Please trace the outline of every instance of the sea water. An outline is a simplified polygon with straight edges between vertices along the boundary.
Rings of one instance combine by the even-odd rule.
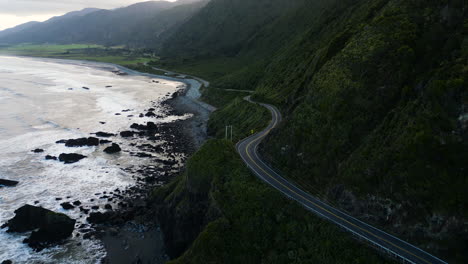
[[[0,225],[13,217],[15,210],[26,204],[35,205],[66,214],[80,222],[85,223],[85,217],[77,210],[64,211],[60,205],[64,200],[71,201],[79,200],[85,205],[98,193],[109,192],[118,188],[122,190],[136,184],[135,179],[121,169],[124,165],[134,165],[146,161],[131,156],[125,152],[115,155],[107,155],[102,151],[105,146],[76,148],[69,148],[55,142],[62,139],[88,137],[92,133],[100,131],[114,133],[127,129],[132,123],[150,121],[137,116],[145,109],[152,107],[160,110],[161,102],[183,87],[183,83],[174,80],[158,79],[147,76],[116,74],[117,68],[108,64],[0,56],[0,178],[19,181],[16,187],[0,188]],[[99,241],[93,240],[84,240],[73,236],[65,244],[47,249],[41,252],[35,252],[22,242],[29,234],[6,233],[6,229],[1,229],[0,234],[0,262],[9,258],[16,263],[98,263],[105,253]],[[61,153],[79,153],[88,157],[77,163],[67,165],[53,160],[45,160],[45,155],[57,156]],[[155,123],[168,122],[187,117],[165,116],[157,120],[151,119]],[[110,140],[125,146],[125,140],[117,137]],[[31,149],[44,149],[44,153],[33,153]]]

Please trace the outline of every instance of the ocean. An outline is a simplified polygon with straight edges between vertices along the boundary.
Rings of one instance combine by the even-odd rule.
[[[78,210],[65,211],[60,205],[64,201],[80,201],[86,206],[98,205],[102,209],[105,202],[95,198],[97,193],[110,192],[118,188],[122,190],[136,185],[136,179],[121,168],[127,166],[143,165],[149,161],[130,155],[127,150],[119,154],[109,155],[102,152],[105,146],[91,147],[69,148],[55,142],[62,139],[89,137],[91,133],[101,131],[115,133],[128,129],[131,124],[136,122],[143,123],[149,121],[157,123],[172,122],[176,120],[189,118],[189,115],[175,116],[164,114],[162,102],[171,97],[174,92],[184,88],[184,83],[173,80],[133,74],[122,74],[122,70],[113,65],[87,62],[0,56],[0,179],[20,181],[17,187],[0,187],[0,225],[13,217],[15,210],[26,204],[40,206],[54,211],[63,213],[77,220],[77,224],[86,223],[85,216]],[[105,254],[103,246],[99,240],[86,240],[73,236],[65,244],[47,249],[41,252],[35,252],[22,242],[29,234],[6,233],[6,229],[0,229],[0,261],[10,259],[17,263],[98,263]],[[58,161],[45,159],[45,155],[57,156],[62,153],[78,153],[88,157],[74,164],[65,164]],[[155,113],[161,113],[160,118],[138,116],[149,108],[155,108]],[[125,139],[117,137],[111,139],[126,149],[132,148]],[[32,153],[33,149],[43,149],[44,153]]]

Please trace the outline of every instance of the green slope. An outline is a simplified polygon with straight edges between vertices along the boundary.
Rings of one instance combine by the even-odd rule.
[[[242,113],[245,106],[229,104],[217,88],[255,89],[257,99],[276,104],[283,112],[285,121],[263,146],[263,154],[276,168],[311,192],[363,219],[416,244],[427,250],[452,262],[465,262],[468,231],[467,220],[468,196],[465,191],[468,187],[466,168],[468,158],[467,133],[468,124],[466,79],[467,73],[467,7],[465,1],[379,0],[331,1],[273,1],[272,17],[260,11],[265,2],[213,0],[209,5],[185,24],[171,38],[161,63],[166,66],[202,75],[212,79],[212,88],[205,91],[205,97],[214,100],[215,96],[221,96],[224,107],[214,116],[215,122],[228,124],[236,112]]]
[[[232,143],[222,140],[210,140],[188,162],[186,173],[180,176],[170,185],[156,191],[154,197],[161,206],[158,214],[163,227],[165,238],[173,256],[177,256],[188,246],[190,247],[183,255],[170,263],[291,263],[390,263],[372,250],[361,245],[335,226],[315,217],[294,202],[288,199],[253,176],[243,164]]]

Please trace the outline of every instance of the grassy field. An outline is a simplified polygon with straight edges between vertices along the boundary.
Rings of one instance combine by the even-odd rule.
[[[22,45],[8,46],[0,46],[0,55],[11,55],[22,56],[41,57],[67,59],[96,61],[100,62],[113,63],[126,66],[135,65],[157,60],[157,58],[138,50],[132,50],[121,47],[106,47],[99,45],[76,44],[64,45],[43,45],[21,44]]]

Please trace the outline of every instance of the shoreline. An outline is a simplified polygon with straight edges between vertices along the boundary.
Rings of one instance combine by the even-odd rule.
[[[181,169],[185,166],[186,159],[198,149],[207,138],[206,129],[208,118],[214,108],[198,100],[199,90],[204,83],[194,79],[186,79],[139,72],[117,64],[86,61],[20,56],[4,56],[8,57],[19,57],[57,63],[63,63],[91,67],[112,72],[121,75],[135,75],[184,83],[186,88],[174,92],[171,98],[160,101],[168,115],[176,115],[193,114],[189,119],[160,124],[162,134],[166,135],[166,142],[178,149],[177,153],[184,153],[186,158],[180,161],[178,166],[171,165],[172,171],[165,166],[163,175],[154,177],[153,168],[158,166],[152,166],[153,162],[148,162],[148,168],[137,170],[143,180],[137,182],[119,195],[121,203],[127,206],[115,208],[109,218],[98,224],[87,224],[85,228],[76,228],[76,236],[82,235],[83,239],[95,239],[102,242],[107,255],[100,262],[105,263],[163,263],[169,259],[164,250],[163,234],[155,221],[154,215],[148,203],[152,190],[161,183],[165,184],[179,174]],[[149,139],[143,138],[143,143],[152,143]],[[116,73],[116,68],[125,74]],[[154,185],[153,179],[159,183]],[[173,139],[168,140],[169,136]],[[149,178],[145,177],[151,174]]]

